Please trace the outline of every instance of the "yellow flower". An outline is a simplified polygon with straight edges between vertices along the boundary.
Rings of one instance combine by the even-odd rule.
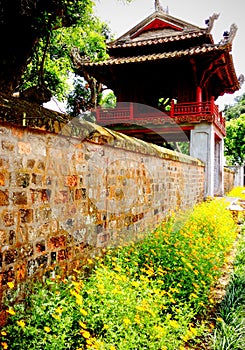
[[[177,321],[175,320],[170,320],[169,322],[170,326],[176,329],[179,328],[179,325]]]
[[[140,323],[140,318],[139,314],[136,314],[134,319],[135,323],[139,325]]]
[[[195,337],[197,334],[197,329],[193,327],[190,327],[190,331]]]
[[[76,297],[76,304],[81,305],[83,304],[83,300],[81,295],[80,297]]]
[[[198,298],[198,297],[195,293],[191,293],[190,296],[192,298]]]
[[[187,334],[182,337],[183,341],[186,342],[189,340],[189,334],[187,331]]]
[[[89,331],[83,330],[83,329],[79,332],[81,332],[82,336],[86,339],[90,338],[90,334]]]
[[[84,323],[80,321],[79,320],[79,324],[82,328],[86,329],[87,327],[88,326]]]
[[[140,286],[140,282],[136,281],[132,281],[132,283],[131,283],[133,287],[137,287],[136,288]]]
[[[116,350],[116,347],[114,346],[110,346],[110,350]]]
[[[60,320],[60,316],[55,314],[52,314],[52,317],[57,320]]]
[[[8,335],[7,334],[5,331],[1,331],[1,335],[4,336]]]
[[[12,309],[7,309],[9,310],[5,311],[11,315],[15,315],[17,313]]]
[[[8,282],[7,284],[10,289],[13,289],[14,287],[14,283],[12,282]]]
[[[115,271],[120,272],[121,272],[121,267],[120,266],[116,266],[114,269]]]
[[[218,316],[216,320],[219,322],[223,322],[223,319],[219,317]]]
[[[8,346],[6,342],[1,342],[1,347],[2,345],[3,349],[8,349]]]
[[[88,346],[92,346],[94,341],[94,339],[92,338],[90,339],[86,339],[86,343]]]
[[[44,329],[45,332],[49,333],[51,331],[50,327],[45,326]]]
[[[17,324],[21,327],[24,328],[25,326],[25,322],[22,320],[18,321],[17,320]]]
[[[130,323],[131,325],[131,322],[129,318],[124,318],[123,321],[123,322],[127,327]]]
[[[85,316],[89,313],[85,310],[86,309],[81,308],[80,309],[80,313]]]
[[[58,307],[54,310],[58,313],[62,313],[62,308],[60,307]]]

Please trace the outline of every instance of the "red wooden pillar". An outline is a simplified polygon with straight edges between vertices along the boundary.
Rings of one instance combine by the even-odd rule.
[[[202,101],[202,90],[200,86],[197,86],[196,93],[196,101],[201,103]]]
[[[196,96],[197,106],[197,110],[200,114],[202,107],[201,105],[202,101],[202,90],[200,86],[197,86],[196,91]]]
[[[211,96],[211,114],[214,115],[214,96]]]

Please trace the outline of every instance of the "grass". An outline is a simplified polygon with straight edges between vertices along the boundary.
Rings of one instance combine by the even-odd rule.
[[[239,244],[238,249],[234,263],[234,270],[224,298],[219,307],[216,315],[218,320],[215,330],[211,337],[210,345],[213,350],[242,350],[245,346],[245,234],[245,225],[243,227]]]
[[[214,303],[210,292],[221,275],[221,269],[237,236],[236,227],[231,214],[226,208],[228,204],[222,200],[214,200],[197,205],[190,213],[175,217],[172,215],[154,232],[143,237],[140,241],[120,246],[114,249],[104,249],[101,256],[87,260],[86,268],[92,271],[85,279],[83,270],[74,270],[74,275],[62,279],[58,274],[54,279],[47,279],[45,283],[35,283],[26,294],[25,302],[6,306],[10,322],[2,329],[0,343],[3,349],[64,350],[72,349],[139,350],[149,349],[156,350],[183,350],[188,346],[200,349],[201,336],[206,326],[205,322],[198,322],[198,318]],[[9,287],[13,292],[16,287],[14,281],[9,283]]]

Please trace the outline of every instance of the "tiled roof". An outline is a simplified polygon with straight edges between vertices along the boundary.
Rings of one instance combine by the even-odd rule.
[[[187,32],[194,32],[205,31],[205,29],[199,27],[188,22],[182,20],[178,18],[172,16],[164,12],[160,11],[156,11],[150,15],[128,31],[116,40],[114,44],[122,42],[126,42],[129,43],[139,39],[143,31],[146,34],[147,39],[152,39],[152,34],[150,29],[152,25],[155,29],[158,29],[154,32],[156,33],[160,31],[162,37],[165,37],[165,32],[167,37],[170,35],[169,30],[161,30],[163,29],[172,28],[171,34],[174,36],[179,33],[185,34]],[[154,27],[154,23],[158,22],[163,23],[157,28]]]
[[[126,57],[122,57],[116,58],[112,57],[104,61],[94,62],[85,61],[81,61],[81,66],[87,67],[91,66],[100,66],[117,65],[131,63],[136,63],[154,61],[166,59],[172,59],[179,58],[187,56],[192,56],[196,55],[203,54],[220,51],[230,51],[230,45],[222,45],[218,44],[216,45],[206,45],[178,51],[158,53],[146,55],[142,55]]]
[[[194,38],[200,37],[207,34],[205,33],[207,32],[202,31],[194,32],[189,32],[182,34],[156,38],[144,40],[127,42],[122,42],[118,41],[107,44],[109,48],[116,48],[135,47],[141,46],[154,45],[161,44],[169,42],[178,41]]]

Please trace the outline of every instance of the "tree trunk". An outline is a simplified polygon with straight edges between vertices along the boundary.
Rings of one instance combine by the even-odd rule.
[[[27,65],[28,61],[32,55],[35,44],[38,42],[39,38],[45,36],[51,28],[44,15],[44,13],[52,14],[51,20],[54,20],[58,17],[62,16],[62,0],[0,0],[0,41],[1,45],[0,50],[0,90],[8,93],[13,91],[18,85]]]
[[[28,59],[31,56],[33,48],[38,39],[38,34],[37,29],[34,25],[36,18],[30,15],[30,11],[34,8],[27,7],[25,11],[22,8],[24,4],[20,1],[0,0],[0,32],[1,38],[0,61],[0,90],[10,94],[18,85],[22,75],[26,67]]]

